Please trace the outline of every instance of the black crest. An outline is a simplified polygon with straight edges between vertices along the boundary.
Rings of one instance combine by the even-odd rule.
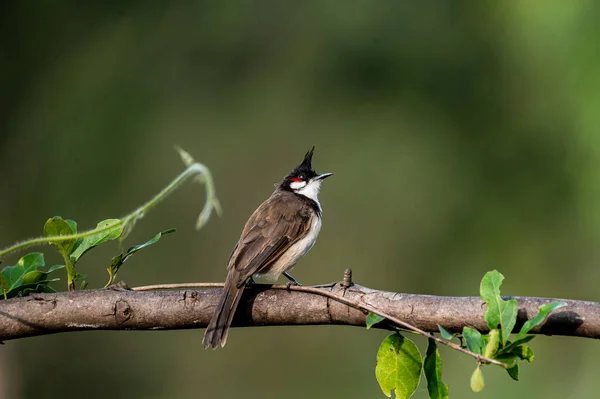
[[[315,146],[314,146],[306,153],[303,162],[297,167],[299,168],[303,167],[309,170],[312,170],[312,164],[311,166],[312,161],[312,157],[314,153]]]
[[[305,155],[302,163],[298,166],[284,178],[280,185],[281,188],[289,190],[289,186],[293,178],[300,178],[305,181],[307,181],[312,178],[318,174],[312,169],[312,158],[314,151],[314,145]]]

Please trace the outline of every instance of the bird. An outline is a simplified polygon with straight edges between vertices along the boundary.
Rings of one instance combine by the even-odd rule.
[[[318,195],[323,180],[334,173],[317,174],[312,168],[313,146],[305,155],[303,161],[278,183],[273,193],[254,212],[247,221],[227,263],[228,272],[222,293],[212,317],[206,329],[203,339],[204,348],[216,348],[225,346],[234,314],[246,285],[254,282],[253,277],[261,277],[274,283],[282,274],[288,279],[290,284],[301,285],[288,272],[314,245],[320,231],[322,222],[322,209],[318,199]]]

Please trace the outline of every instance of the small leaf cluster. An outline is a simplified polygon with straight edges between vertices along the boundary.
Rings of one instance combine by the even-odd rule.
[[[508,364],[506,370],[509,376],[517,382],[519,378],[519,360],[525,360],[530,363],[534,360],[533,350],[526,344],[533,339],[534,335],[527,335],[533,328],[541,324],[551,312],[567,304],[563,302],[554,302],[541,306],[536,316],[525,323],[511,342],[509,338],[517,322],[518,304],[515,299],[503,299],[500,294],[500,287],[504,279],[502,274],[495,270],[487,273],[481,281],[480,290],[480,295],[486,304],[486,310],[484,318],[488,325],[490,332],[484,335],[474,329],[467,327],[463,328],[462,336],[465,340],[467,348],[474,353]],[[473,391],[478,392],[482,390],[484,386],[483,374],[481,370],[482,363],[478,365],[471,378],[471,387]]]
[[[81,281],[85,285],[85,276],[77,273],[75,266],[83,255],[93,248],[107,241],[116,239],[120,237],[123,231],[123,226],[119,219],[109,219],[101,221],[97,225],[96,229],[101,232],[76,239],[67,239],[53,243],[64,260],[67,273],[67,281],[69,290],[74,290],[76,281]],[[73,236],[77,234],[77,223],[69,219],[64,219],[60,216],[56,216],[48,219],[44,226],[43,232],[45,237],[68,236]]]
[[[24,255],[15,265],[4,267],[0,273],[0,285],[2,288],[4,299],[27,295],[31,293],[52,292],[56,291],[48,284],[58,280],[58,278],[50,278],[49,275],[55,271],[64,268],[64,265],[54,265],[45,271],[41,270],[45,265],[44,254],[37,252]]]
[[[517,322],[518,304],[515,299],[505,299],[500,296],[500,287],[504,278],[499,272],[494,270],[485,275],[480,284],[480,295],[487,307],[484,317],[489,329],[489,334],[482,334],[474,328],[464,327],[461,334],[453,334],[438,325],[442,339],[451,340],[458,336],[463,347],[475,354],[504,363],[509,376],[516,381],[519,377],[519,360],[533,361],[534,357],[533,352],[527,344],[533,339],[534,335],[527,335],[533,328],[541,324],[552,311],[566,305],[564,302],[555,302],[541,306],[537,315],[525,323],[513,339],[509,339]],[[390,398],[393,391],[397,398],[410,398],[417,389],[423,372],[427,381],[427,387],[430,398],[435,399],[448,398],[449,388],[442,382],[442,362],[435,340],[429,338],[425,358],[423,359],[416,345],[398,331],[386,338],[381,344],[377,354],[376,378],[384,394]],[[479,361],[471,377],[470,383],[472,391],[479,392],[484,388],[484,380],[482,368],[487,362]],[[367,329],[386,319],[374,313],[369,313],[366,320]]]
[[[24,296],[35,292],[57,292],[49,284],[59,280],[59,278],[49,278],[51,273],[64,268],[67,272],[67,284],[69,290],[75,290],[76,282],[81,281],[80,289],[87,287],[86,276],[77,272],[76,265],[84,254],[103,243],[121,238],[124,230],[122,221],[118,219],[109,219],[101,221],[91,233],[82,237],[72,238],[77,235],[77,223],[72,220],[56,216],[47,220],[43,229],[44,237],[48,237],[48,243],[54,245],[63,259],[64,264],[51,266],[47,271],[41,270],[45,265],[43,253],[37,252],[30,253],[24,256],[13,266],[5,266],[0,273],[0,285],[2,289],[4,299],[20,296]],[[119,269],[134,253],[155,243],[164,235],[172,233],[176,230],[171,229],[159,233],[143,244],[132,246],[126,251],[114,257],[107,270],[109,274],[107,286],[113,283]],[[64,240],[56,239],[65,236]]]

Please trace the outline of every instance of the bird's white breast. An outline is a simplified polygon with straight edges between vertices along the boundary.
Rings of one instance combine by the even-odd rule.
[[[291,269],[301,257],[305,255],[313,246],[319,234],[321,226],[321,218],[314,214],[311,221],[311,225],[305,237],[299,240],[288,249],[271,267],[256,276],[263,277],[271,281],[276,281],[282,273]]]

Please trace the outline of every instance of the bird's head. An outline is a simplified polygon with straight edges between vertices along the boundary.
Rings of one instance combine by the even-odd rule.
[[[307,152],[302,163],[298,166],[284,178],[280,185],[280,188],[286,190],[295,192],[295,193],[303,195],[314,200],[316,200],[323,179],[324,179],[334,174],[330,173],[317,174],[312,168],[311,162],[314,151],[314,145],[311,150]]]

